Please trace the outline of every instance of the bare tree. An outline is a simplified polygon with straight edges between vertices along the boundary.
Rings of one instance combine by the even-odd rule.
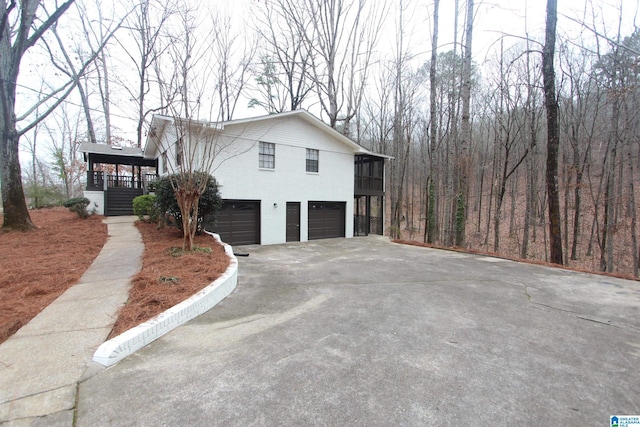
[[[546,13],[545,42],[543,50],[543,76],[545,100],[545,105],[547,113],[547,147],[546,182],[548,198],[549,216],[550,259],[552,263],[563,264],[563,253],[559,196],[558,181],[558,161],[559,139],[558,106],[555,84],[555,74],[554,63],[556,36],[557,12],[557,0],[547,0]]]
[[[183,242],[182,249],[188,251],[193,249],[193,239],[198,229],[199,201],[209,185],[209,176],[218,153],[219,147],[216,143],[220,129],[215,122],[196,121],[173,116],[171,128],[166,131],[172,136],[168,139],[154,139],[152,130],[152,141],[158,144],[157,148],[160,153],[172,153],[172,155],[165,155],[167,166],[170,172],[169,181],[176,198],[181,213],[183,236]]]
[[[80,58],[84,62],[86,55],[80,41],[76,40],[72,51],[70,53],[57,28],[57,23],[51,26],[51,32],[55,38],[57,46],[57,50],[47,44],[47,51],[49,52],[51,63],[62,73],[72,80],[75,87],[77,88],[84,114],[87,128],[87,136],[90,143],[97,143],[96,133],[93,119],[91,114],[92,110],[89,100],[89,95],[86,87],[82,84],[86,82],[86,72],[83,76],[79,73],[78,68],[73,58]],[[53,53],[57,51],[60,52],[63,58],[60,62]],[[85,35],[88,36],[85,25]]]
[[[27,231],[34,228],[27,207],[24,195],[18,151],[20,137],[33,128],[53,110],[56,104],[18,131],[16,112],[16,90],[21,63],[27,50],[36,44],[42,37],[72,5],[75,0],[70,0],[62,4],[52,13],[41,20],[36,18],[45,12],[40,1],[34,0],[28,2],[4,1],[0,7],[0,173],[4,214],[3,228]],[[52,93],[65,96],[72,90],[72,82],[68,82]]]
[[[386,7],[385,2],[368,2],[364,0],[327,0],[319,2],[312,0],[306,0],[301,4],[284,0],[276,3],[282,8],[288,8],[292,3],[296,6],[280,13],[286,13],[289,20],[305,43],[310,61],[310,73],[323,113],[327,115],[329,125],[336,129],[340,123],[343,133],[350,134],[350,124],[357,112],[362,100],[374,49],[379,39]]]
[[[117,37],[118,43],[135,68],[136,78],[134,84],[130,84],[126,81],[121,82],[136,106],[136,143],[139,148],[142,144],[144,124],[149,114],[162,110],[164,101],[160,99],[160,105],[151,108],[147,104],[147,99],[151,92],[153,79],[152,74],[159,57],[165,53],[171,44],[161,42],[167,30],[166,26],[171,17],[176,13],[176,5],[172,2],[160,2],[156,0],[143,0],[135,7],[124,25],[128,32],[128,36]],[[108,82],[108,77],[105,72],[104,79]]]
[[[69,109],[67,104],[62,104],[48,119],[44,124],[44,129],[48,135],[51,142],[51,148],[52,168],[62,182],[64,188],[65,196],[69,198],[73,197],[79,193],[81,181],[86,171],[86,164],[82,159],[78,157],[78,150],[79,146],[85,139],[86,134],[82,128],[82,114],[79,113],[75,114]]]
[[[312,79],[310,75],[311,55],[303,36],[310,31],[311,22],[300,16],[292,0],[277,0],[273,2],[265,2],[258,19],[257,32],[261,40],[267,43],[261,55],[262,70],[255,70],[257,87],[262,99],[252,98],[250,106],[260,105],[269,112],[282,112],[288,110],[295,110],[301,108],[313,89]]]
[[[430,97],[429,142],[429,175],[427,181],[427,195],[426,199],[428,204],[425,231],[426,237],[424,240],[429,243],[435,243],[437,226],[436,203],[435,167],[435,153],[437,142],[437,132],[439,127],[437,121],[437,89],[436,85],[438,36],[439,14],[439,0],[434,0],[433,23],[433,29],[431,51],[431,58],[429,66]]]
[[[166,27],[171,44],[167,51],[166,60],[157,60],[154,65],[164,103],[163,110],[171,124],[166,132],[168,137],[160,139],[156,137],[154,128],[150,130],[150,139],[166,161],[172,188],[181,213],[184,237],[182,249],[189,250],[193,249],[193,238],[198,228],[198,204],[208,185],[208,177],[213,171],[214,164],[237,154],[233,152],[233,140],[219,135],[224,121],[231,119],[238,101],[245,90],[254,47],[249,40],[245,45],[231,25],[231,20],[223,16],[215,16],[207,22],[214,22],[214,30],[205,41],[198,38],[201,22],[198,12],[194,9],[184,8],[177,11],[173,18],[178,20],[175,25]]]
[[[467,199],[469,182],[470,162],[471,122],[470,118],[471,90],[472,60],[473,23],[474,19],[474,0],[467,0],[466,26],[465,37],[464,57],[462,65],[462,81],[461,100],[462,104],[461,125],[461,135],[460,146],[461,152],[457,159],[459,163],[457,169],[460,177],[459,181],[459,187],[456,193],[456,213],[455,236],[455,245],[461,247],[465,245],[465,237],[467,213]]]
[[[241,34],[234,31],[230,17],[220,15],[216,15],[212,18],[216,31],[210,41],[210,47],[213,52],[213,60],[210,64],[216,87],[218,97],[216,107],[220,109],[221,119],[226,120],[232,119],[238,102],[246,87],[250,74],[250,68],[256,49],[255,43],[246,33],[242,39]]]

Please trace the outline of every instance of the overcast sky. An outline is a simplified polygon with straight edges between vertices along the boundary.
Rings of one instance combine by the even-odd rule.
[[[505,47],[520,42],[528,35],[532,38],[542,41],[544,36],[545,8],[546,2],[542,0],[502,0],[484,1],[476,0],[476,11],[473,48],[475,62],[480,66],[491,60],[499,46],[498,40],[505,35]],[[592,34],[572,20],[595,22],[599,30],[614,37],[617,30],[619,11],[622,8],[622,35],[629,35],[638,23],[638,0],[597,0],[592,1],[574,0],[559,0],[558,33],[581,41],[590,39]],[[405,36],[407,50],[413,53],[415,68],[429,60],[430,55],[433,6],[431,1],[403,0],[406,7],[402,26]],[[235,17],[234,22],[240,32],[250,28],[255,22],[253,15],[265,0],[231,0],[211,2],[194,1],[201,9],[206,7],[213,8],[219,7]],[[400,0],[387,0],[389,8],[383,36],[377,48],[377,55],[380,60],[393,58]],[[454,0],[441,0],[440,11],[439,52],[451,50],[454,31]],[[127,108],[120,108],[127,103],[126,94],[114,93],[112,110],[114,125],[119,128],[119,133],[132,139],[135,132],[135,121],[127,119],[132,111],[130,104]],[[23,77],[20,82],[28,87],[21,92],[33,96],[39,86],[36,76],[51,73],[51,67],[46,65],[47,57],[37,56],[30,59],[36,63],[29,67],[23,67]],[[264,110],[247,108],[248,99],[238,102],[235,119],[266,114]],[[124,54],[114,59],[114,72],[121,75],[128,72]],[[459,32],[463,30],[465,1],[460,0]],[[70,98],[71,109],[79,103],[76,95]]]

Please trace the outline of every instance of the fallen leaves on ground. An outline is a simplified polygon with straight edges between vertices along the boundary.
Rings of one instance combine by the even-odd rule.
[[[102,223],[103,216],[92,216],[87,219],[80,219],[76,214],[62,208],[30,210],[31,218],[37,229],[27,232],[0,232],[0,344],[6,340],[72,285],[76,283],[97,256],[107,239],[107,226]]]
[[[182,248],[182,234],[178,229],[167,227],[158,230],[156,225],[138,221],[136,225],[141,233],[145,247],[142,270],[132,280],[132,285],[127,302],[120,312],[109,339],[155,316],[195,294],[215,280],[227,269],[229,262],[223,247],[210,236],[205,234],[195,237],[195,246],[205,249],[182,253],[174,248]]]

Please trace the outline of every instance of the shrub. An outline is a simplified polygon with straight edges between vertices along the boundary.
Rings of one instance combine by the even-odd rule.
[[[79,217],[85,219],[89,217],[89,213],[86,208],[90,203],[89,199],[82,197],[78,197],[76,198],[72,198],[67,200],[63,202],[63,206],[68,208],[72,212],[77,213]]]
[[[174,174],[174,175],[162,177],[156,183],[155,191],[157,204],[159,212],[168,214],[175,219],[175,225],[182,231],[182,215],[177,202],[171,183],[171,179],[179,185],[182,179],[181,174]],[[202,231],[205,216],[210,217],[215,215],[222,205],[222,201],[215,178],[204,172],[194,172],[197,181],[207,179],[207,186],[205,191],[200,197],[198,205],[198,231]]]
[[[66,199],[66,195],[62,192],[60,188],[51,185],[47,186],[29,184],[24,187],[25,195],[29,202],[30,207],[36,209],[57,206],[62,206],[62,204]]]
[[[144,221],[146,216],[148,221],[153,222],[158,221],[159,216],[158,212],[158,208],[156,202],[156,195],[142,195],[134,198],[133,201],[133,212],[139,219]]]

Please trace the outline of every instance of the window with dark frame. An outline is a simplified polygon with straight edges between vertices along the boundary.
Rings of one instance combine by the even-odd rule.
[[[182,139],[179,139],[176,143],[176,167],[181,167],[183,163],[183,143]]]
[[[315,149],[306,149],[306,171],[308,172],[319,173],[319,151]]]
[[[275,143],[261,142],[259,144],[259,167],[267,169],[275,169]]]
[[[168,173],[169,166],[168,165],[168,158],[167,153],[166,151],[162,153],[162,169],[164,173]]]

